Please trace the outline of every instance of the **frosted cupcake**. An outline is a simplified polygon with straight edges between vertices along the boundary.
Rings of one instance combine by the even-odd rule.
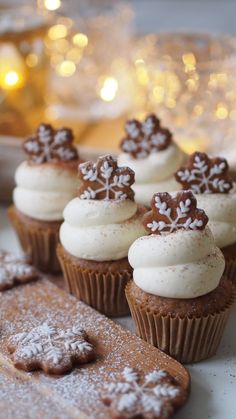
[[[62,213],[65,206],[76,194],[78,184],[77,173],[77,169],[79,162],[79,158],[77,150],[73,145],[73,135],[71,130],[67,128],[63,128],[55,131],[51,125],[41,124],[38,128],[36,134],[24,142],[23,147],[28,159],[19,165],[16,171],[15,177],[16,185],[13,194],[13,200],[14,204],[9,210],[9,217],[15,229],[22,247],[37,268],[45,272],[55,273],[61,270],[56,254],[56,247],[59,237],[59,229],[63,219]]]
[[[140,337],[156,346],[182,362],[196,362],[214,355],[220,342],[225,323],[228,317],[230,308],[235,297],[232,283],[222,277],[225,265],[223,254],[215,244],[213,236],[207,225],[208,218],[204,212],[196,207],[196,200],[191,191],[182,191],[172,196],[167,193],[158,193],[154,195],[151,205],[152,210],[144,215],[143,223],[150,235],[139,239],[134,242],[129,251],[129,262],[134,269],[133,278],[126,287],[126,294],[133,319]]]
[[[150,115],[142,122],[134,119],[127,122],[125,126],[126,136],[121,143],[121,148],[122,152],[118,157],[118,164],[121,166],[129,166],[135,173],[135,183],[133,186],[137,203],[148,206],[154,193],[159,192],[169,192],[178,190],[181,186],[175,181],[174,173],[185,160],[185,154],[172,139],[172,135],[169,130],[161,127],[159,119],[154,115]]]
[[[99,158],[96,163],[87,162],[79,165],[79,176],[82,181],[78,197],[69,202],[64,211],[64,221],[60,230],[60,239],[61,245],[58,246],[58,255],[63,271],[65,280],[69,291],[83,301],[100,311],[111,316],[125,315],[129,312],[124,290],[128,280],[132,278],[132,269],[127,261],[128,250],[133,241],[144,234],[145,230],[140,221],[145,210],[138,207],[134,200],[134,193],[131,187],[134,181],[134,172],[127,167],[118,168],[116,160],[109,156]]]
[[[181,184],[183,189],[187,189],[192,190],[196,197],[199,206],[204,209],[209,218],[209,226],[215,239],[217,246],[221,248],[226,260],[226,267],[225,274],[232,280],[236,282],[236,195],[235,188],[229,176],[229,169],[227,161],[222,158],[210,158],[204,153],[196,152],[190,156],[188,161],[185,166],[180,168],[176,173],[176,180]]]

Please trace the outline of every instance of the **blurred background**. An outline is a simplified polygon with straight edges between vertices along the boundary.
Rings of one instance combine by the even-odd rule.
[[[177,142],[189,153],[197,149],[226,156],[232,165],[236,167],[236,0],[133,0],[122,2],[115,0],[0,0],[0,170],[4,168],[4,177],[10,177],[13,167],[20,158],[19,149],[22,139],[32,132],[41,121],[49,122],[58,127],[64,125],[71,126],[74,130],[77,143],[83,152],[93,155],[108,151],[116,152],[123,133],[124,122],[131,117],[143,118],[147,113],[155,112],[166,126],[172,131]]]

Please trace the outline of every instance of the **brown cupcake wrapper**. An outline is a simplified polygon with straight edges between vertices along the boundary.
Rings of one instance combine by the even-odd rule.
[[[79,261],[75,264],[66,256],[61,246],[58,246],[57,251],[58,256],[64,276],[66,286],[68,291],[79,299],[104,314],[111,317],[128,315],[130,312],[128,304],[125,295],[125,288],[127,284],[132,277],[132,270],[128,271],[112,272],[101,272],[84,269],[79,265]]]
[[[236,260],[232,259],[229,259],[225,258],[226,264],[225,268],[224,275],[225,276],[230,280],[236,285]]]
[[[126,288],[126,294],[132,317],[136,327],[137,333],[141,338],[150,343],[177,360],[182,363],[194,363],[212,357],[216,353],[222,337],[226,322],[229,316],[230,310],[236,299],[236,293],[233,294],[229,302],[224,309],[216,313],[204,317],[198,318],[163,316],[150,311],[136,303]]]
[[[31,261],[34,266],[41,271],[47,273],[55,274],[61,272],[60,265],[56,253],[56,247],[59,241],[59,232],[60,224],[58,221],[58,231],[55,231],[55,222],[53,229],[47,228],[38,228],[31,225],[28,225],[22,221],[12,206],[8,211],[8,216],[17,234],[20,243],[23,250],[27,254]]]

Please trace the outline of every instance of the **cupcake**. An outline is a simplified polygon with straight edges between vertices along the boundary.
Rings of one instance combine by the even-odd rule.
[[[157,192],[171,192],[180,189],[179,184],[175,181],[174,173],[185,160],[185,154],[172,139],[172,135],[169,130],[161,127],[159,119],[154,115],[150,115],[142,122],[134,119],[127,122],[125,126],[126,136],[121,143],[121,148],[122,152],[118,157],[118,164],[121,166],[129,166],[135,173],[135,183],[133,186],[135,193],[135,198],[138,204],[149,206],[153,194]]]
[[[205,211],[209,218],[209,226],[215,239],[217,245],[223,252],[226,262],[225,274],[230,279],[236,283],[236,190],[229,176],[229,169],[227,161],[223,158],[210,158],[204,153],[196,152],[189,157],[188,162],[176,172],[176,180],[181,184],[183,189],[191,189],[196,196],[198,204]]]
[[[10,207],[8,212],[11,223],[15,229],[22,247],[35,266],[40,270],[49,273],[56,273],[60,271],[60,266],[56,254],[56,247],[59,237],[59,229],[63,219],[62,213],[65,206],[76,194],[78,184],[77,175],[77,169],[79,162],[79,158],[77,150],[73,145],[73,135],[71,130],[67,128],[56,130],[50,125],[42,124],[38,128],[36,134],[31,137],[24,142],[23,148],[27,156],[27,160],[20,164],[16,171],[15,177],[16,185],[13,194],[13,201],[14,205]]]
[[[134,322],[140,337],[184,363],[196,362],[214,355],[218,347],[230,309],[235,298],[233,284],[226,278],[222,276],[225,267],[224,256],[220,250],[215,244],[213,236],[207,224],[208,219],[204,211],[196,208],[196,200],[191,191],[183,191],[172,195],[165,193],[158,193],[154,195],[151,204],[151,211],[145,214],[143,218],[143,223],[150,235],[137,239],[130,248],[128,257],[131,265],[134,269],[133,278],[126,287],[126,295]]]
[[[69,202],[64,211],[64,222],[60,229],[60,239],[61,245],[58,246],[58,255],[64,275],[68,290],[83,301],[106,315],[113,316],[127,315],[129,311],[124,290],[127,283],[132,277],[132,269],[127,261],[128,250],[133,241],[145,234],[145,230],[141,223],[141,219],[145,210],[138,207],[134,200],[134,193],[131,187],[134,181],[134,172],[127,167],[118,168],[116,160],[109,156],[100,157],[96,163],[87,162],[79,165],[79,175],[81,182],[78,197]]]

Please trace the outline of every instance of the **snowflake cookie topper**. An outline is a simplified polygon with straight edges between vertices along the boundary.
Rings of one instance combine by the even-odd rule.
[[[73,134],[71,129],[67,128],[63,128],[56,130],[49,124],[40,124],[35,134],[26,140],[23,145],[23,150],[27,153],[29,161],[35,164],[40,164],[48,162],[54,162],[63,161],[67,162],[74,161],[78,160],[78,153],[76,148],[73,144]]]
[[[161,234],[172,233],[179,229],[184,230],[203,230],[208,221],[208,217],[203,210],[197,208],[197,202],[192,192],[190,191],[182,191],[172,196],[168,193],[155,193],[151,202],[151,210],[144,215],[143,220],[143,224],[147,231],[152,234]]]
[[[196,152],[191,155],[187,164],[183,167],[178,170],[175,175],[177,181],[182,184],[183,189],[187,189],[192,190],[195,194],[210,193],[227,193],[234,187],[228,173],[229,167],[227,161],[223,158],[209,158],[206,153]]]
[[[46,322],[27,332],[19,333],[9,338],[8,345],[8,351],[13,354],[13,361],[15,366],[26,371],[30,371],[38,369],[42,369],[45,373],[52,374],[62,374],[71,371],[74,366],[78,364],[84,364],[94,359],[95,353],[94,346],[88,342],[86,332],[77,325],[75,325],[68,329],[64,329]]]
[[[10,253],[0,250],[0,291],[3,291],[13,287],[18,284],[22,284],[38,278],[38,274],[35,268],[27,262],[27,259],[23,256],[16,256]]]
[[[125,129],[127,136],[122,140],[120,148],[126,153],[130,154],[133,158],[137,159],[141,159],[146,157],[153,153],[166,149],[170,144],[172,140],[172,135],[168,129],[165,129],[160,126],[160,121],[155,115],[150,114],[142,123],[135,119],[128,121],[125,126]]]
[[[117,382],[112,382],[105,387],[104,395],[102,398],[105,405],[109,406],[112,411],[112,417],[128,419],[134,418],[153,419],[166,419],[172,416],[174,409],[181,405],[185,399],[185,392],[173,377],[167,372],[160,369],[156,369],[146,374],[144,374],[132,368],[126,367],[123,371]]]
[[[79,195],[80,199],[109,200],[123,200],[127,199],[134,200],[134,193],[131,186],[134,182],[134,173],[129,167],[118,167],[116,159],[109,155],[105,156],[99,157],[96,163],[89,162],[83,163],[79,165],[79,176],[82,182],[79,191]]]

